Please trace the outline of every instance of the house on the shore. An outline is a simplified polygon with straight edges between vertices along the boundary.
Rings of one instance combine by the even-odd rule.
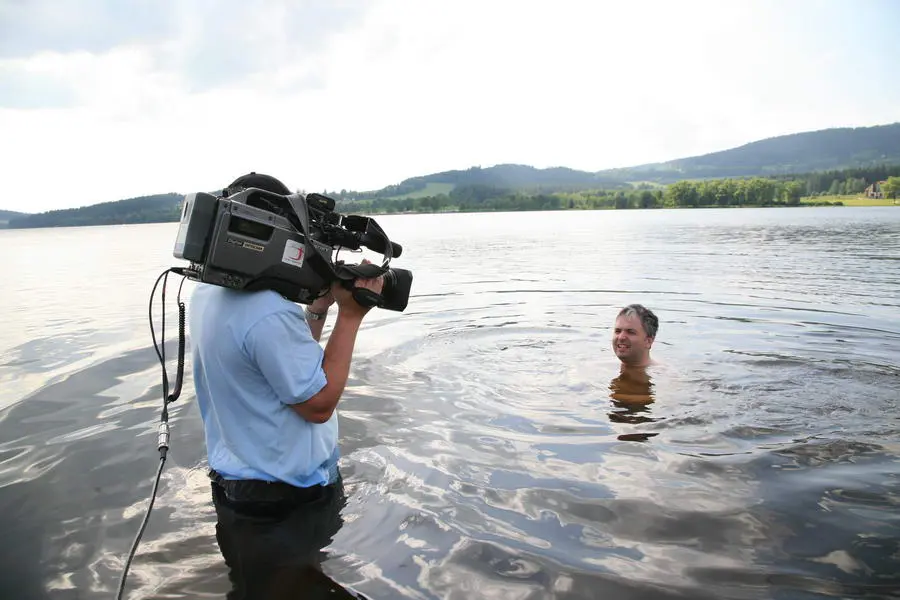
[[[881,199],[885,198],[882,186],[886,181],[880,181],[874,183],[867,187],[865,191],[865,196],[868,198],[877,199]]]

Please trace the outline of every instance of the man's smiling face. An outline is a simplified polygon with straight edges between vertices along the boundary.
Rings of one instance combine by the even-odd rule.
[[[623,315],[616,318],[612,340],[613,350],[618,358],[627,365],[640,366],[649,363],[649,352],[654,339],[648,336],[639,317],[635,315]]]

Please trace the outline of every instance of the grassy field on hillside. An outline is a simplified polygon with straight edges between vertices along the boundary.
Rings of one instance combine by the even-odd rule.
[[[636,189],[643,185],[644,186],[648,186],[652,189],[665,189],[666,185],[655,182],[649,181],[628,181],[627,183],[631,185]]]
[[[805,204],[819,202],[841,202],[846,206],[900,206],[900,200],[886,199],[872,199],[854,194],[852,195],[818,196],[812,197],[803,197],[800,202]]]
[[[402,195],[389,197],[389,199],[402,199],[435,196],[442,194],[449,194],[455,186],[451,183],[427,183],[425,188]]]

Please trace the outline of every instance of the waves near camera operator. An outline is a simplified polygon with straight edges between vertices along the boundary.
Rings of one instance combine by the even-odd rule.
[[[340,410],[341,467],[348,500],[322,569],[334,581],[369,598],[735,598],[890,598],[900,587],[896,566],[900,550],[900,325],[895,287],[900,273],[900,215],[883,209],[614,211],[471,215],[397,215],[377,219],[405,251],[397,265],[416,273],[406,312],[374,311],[365,320]],[[149,344],[146,303],[154,278],[168,265],[174,226],[75,229],[62,235],[67,248],[97,248],[100,240],[124,249],[114,263],[132,266],[113,281],[100,251],[72,251],[52,278],[20,278],[22,309],[5,317],[3,413],[0,422],[0,533],[14,542],[1,552],[0,597],[109,598],[146,506],[157,461],[154,436],[161,395],[159,366]],[[157,501],[128,579],[132,598],[223,598],[230,584],[216,541],[200,421],[189,377],[172,415],[172,443]],[[661,318],[649,380],[623,378],[610,346],[611,327],[620,306],[642,302]],[[50,242],[47,231],[0,232],[0,245],[38,248]],[[170,357],[174,355],[174,318],[167,327]],[[133,241],[160,251],[147,258]]]
[[[590,248],[588,226],[566,232],[577,241],[568,259],[551,225],[528,231],[532,237],[514,249],[492,240],[467,249],[471,256],[501,251],[506,259],[468,270],[451,260],[442,268],[456,283],[452,292],[417,298],[417,310],[394,322],[371,325],[383,344],[358,363],[359,388],[351,388],[342,423],[349,480],[356,482],[348,512],[353,522],[339,536],[336,572],[377,596],[523,598],[628,598],[885,597],[900,581],[891,566],[897,550],[898,466],[898,323],[884,308],[895,267],[875,268],[858,257],[844,257],[839,265],[808,260],[873,228],[828,222],[819,229],[724,224],[707,230],[685,222],[648,230],[636,241],[616,231],[593,243],[593,260],[577,248]],[[611,323],[619,306],[640,300],[664,315],[655,354],[662,364],[652,369],[648,403],[617,402],[611,390],[623,384],[609,346]],[[440,272],[440,257],[453,256],[453,241],[434,251],[433,271]],[[880,230],[896,257],[897,225]],[[866,292],[845,273],[854,267],[865,271]],[[660,251],[656,238],[668,238],[669,257]],[[555,269],[539,271],[546,259]]]

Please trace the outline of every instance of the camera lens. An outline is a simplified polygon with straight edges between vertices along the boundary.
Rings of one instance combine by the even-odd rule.
[[[401,312],[407,307],[413,276],[411,271],[403,269],[399,269],[389,268],[387,272],[383,274],[383,288],[381,294],[384,299],[384,301],[381,307],[385,309]]]

